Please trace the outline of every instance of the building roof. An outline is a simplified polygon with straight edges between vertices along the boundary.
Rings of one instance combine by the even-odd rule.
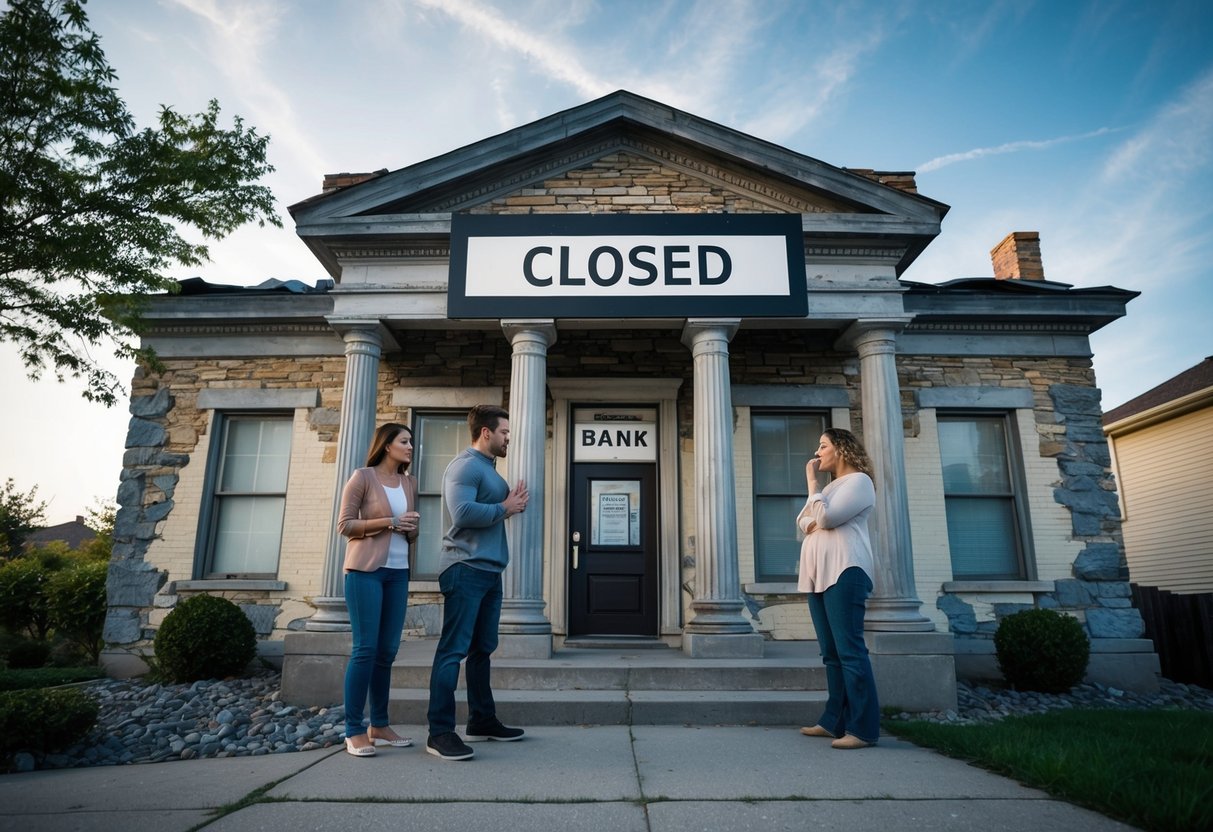
[[[583,167],[621,150],[692,172],[705,165],[727,177],[759,179],[774,191],[797,194],[817,210],[801,212],[806,233],[821,239],[875,240],[902,248],[896,271],[900,274],[937,235],[949,206],[909,190],[904,175],[838,167],[646,98],[622,90],[407,167],[369,176],[349,174],[348,183],[290,206],[298,234],[338,282],[343,272],[337,248],[359,241],[369,243],[386,239],[440,239],[449,234],[451,213],[466,212],[499,196],[540,185],[550,177]]]
[[[74,549],[96,537],[96,533],[85,524],[84,516],[78,516],[72,521],[42,528],[30,532],[25,539],[26,546],[41,546],[54,541],[60,541],[66,543],[68,547]]]
[[[1105,413],[1103,417],[1103,424],[1107,426],[1148,410],[1161,406],[1201,391],[1213,388],[1213,355],[1198,364],[1184,371],[1129,401]]]

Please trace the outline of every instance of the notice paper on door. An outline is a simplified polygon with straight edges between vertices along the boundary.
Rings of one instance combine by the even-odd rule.
[[[618,493],[604,493],[597,495],[597,517],[595,543],[602,545],[625,546],[629,544],[630,510],[630,495]]]

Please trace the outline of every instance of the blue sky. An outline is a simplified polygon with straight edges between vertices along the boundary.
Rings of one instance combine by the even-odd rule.
[[[1205,0],[1166,2],[1011,2],[751,0],[158,0],[93,1],[86,7],[136,119],[149,125],[161,104],[196,113],[212,98],[271,137],[272,186],[283,208],[284,230],[247,228],[212,246],[213,263],[174,275],[250,285],[272,276],[313,281],[327,275],[291,230],[285,206],[317,193],[324,173],[400,168],[623,88],[838,166],[917,171],[920,193],[953,206],[940,236],[903,276],[923,283],[992,274],[988,250],[1010,231],[1039,231],[1047,278],[1080,286],[1110,285],[1142,292],[1125,317],[1091,337],[1105,408],[1115,407],[1213,354],[1213,221],[1213,4]],[[25,490],[38,483],[52,523],[66,520],[116,491],[128,414],[84,402],[77,386],[25,382],[10,347],[2,347],[0,365],[6,387],[22,404],[0,411],[0,431],[10,439],[3,473]]]

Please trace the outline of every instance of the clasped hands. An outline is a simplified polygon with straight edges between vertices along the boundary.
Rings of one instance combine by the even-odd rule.
[[[391,531],[403,534],[408,534],[418,531],[420,515],[415,511],[407,511],[393,519],[389,528]]]

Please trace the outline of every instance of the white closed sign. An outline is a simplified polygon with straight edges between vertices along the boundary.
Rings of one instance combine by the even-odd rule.
[[[656,424],[648,422],[589,422],[574,424],[574,460],[580,462],[602,461],[641,462],[656,461]]]

